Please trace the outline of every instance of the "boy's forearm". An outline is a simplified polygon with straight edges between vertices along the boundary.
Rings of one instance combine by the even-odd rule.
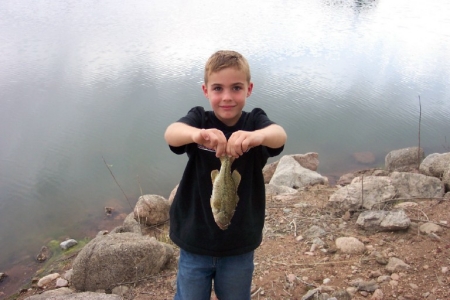
[[[287,137],[287,135],[284,129],[280,126],[276,124],[273,124],[259,130],[256,130],[262,134],[263,134],[264,138],[262,145],[271,148],[278,148],[284,145],[286,141]]]
[[[167,143],[172,146],[177,147],[189,144],[194,142],[192,138],[195,132],[201,130],[199,129],[180,122],[175,122],[168,126],[165,132],[164,137]]]

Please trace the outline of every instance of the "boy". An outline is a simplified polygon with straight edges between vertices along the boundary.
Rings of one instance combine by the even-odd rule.
[[[170,237],[174,243],[180,247],[180,256],[175,299],[209,300],[213,278],[215,293],[220,300],[250,299],[250,294],[253,270],[253,252],[261,244],[265,213],[265,188],[262,170],[269,157],[280,154],[286,140],[286,134],[283,128],[270,121],[262,109],[254,109],[249,113],[243,111],[246,99],[252,94],[253,85],[247,60],[239,53],[232,51],[218,51],[211,56],[205,65],[203,92],[211,105],[212,111],[206,111],[201,107],[194,107],[178,121],[168,126],[165,133],[165,138],[172,151],[177,154],[187,153],[189,159],[170,210]],[[237,192],[239,199],[235,212],[227,229],[222,231],[215,223],[210,204],[212,189],[211,171],[220,169],[220,157],[226,155],[233,157],[232,170],[237,170],[242,177]]]

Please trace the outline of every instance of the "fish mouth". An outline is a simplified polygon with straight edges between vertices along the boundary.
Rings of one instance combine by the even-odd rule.
[[[228,228],[229,224],[224,225],[218,222],[216,222],[216,223],[220,229],[225,230]]]

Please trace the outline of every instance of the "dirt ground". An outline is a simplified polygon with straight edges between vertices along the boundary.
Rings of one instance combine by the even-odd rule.
[[[328,198],[338,188],[318,185],[300,192],[293,197],[275,197],[267,200],[267,211],[263,242],[255,253],[255,267],[252,290],[252,299],[301,299],[309,290],[322,287],[313,299],[324,293],[331,295],[336,291],[341,291],[356,285],[358,281],[375,281],[383,295],[380,299],[450,299],[450,253],[450,201],[434,199],[416,201],[418,206],[405,210],[413,223],[408,230],[397,232],[369,232],[357,227],[356,220],[360,212],[348,213],[337,211],[327,206]],[[129,289],[124,295],[124,299],[173,299],[177,267],[176,250],[173,260],[159,274],[149,277],[142,281],[128,284]],[[334,239],[345,236],[355,237],[365,244],[367,250],[364,254],[354,255],[343,254],[334,246]],[[402,272],[390,274],[385,268],[371,253],[375,251],[382,253],[385,258],[396,257],[408,264],[410,268]],[[314,249],[311,240],[303,237],[303,233],[314,224],[323,228],[327,233],[322,239],[326,244],[321,248]],[[441,225],[443,230],[436,235],[423,235],[418,232],[418,227],[426,221],[430,221]],[[373,291],[359,291],[354,287],[351,299],[372,299]],[[16,299],[23,299],[42,290],[30,289]],[[167,225],[162,229],[155,230],[154,234],[164,238],[167,233]],[[69,262],[64,268],[70,268]]]

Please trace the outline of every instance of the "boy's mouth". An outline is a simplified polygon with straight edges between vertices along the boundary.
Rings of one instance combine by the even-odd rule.
[[[234,106],[230,105],[226,105],[228,106],[219,106],[223,109],[228,110],[234,108]]]

